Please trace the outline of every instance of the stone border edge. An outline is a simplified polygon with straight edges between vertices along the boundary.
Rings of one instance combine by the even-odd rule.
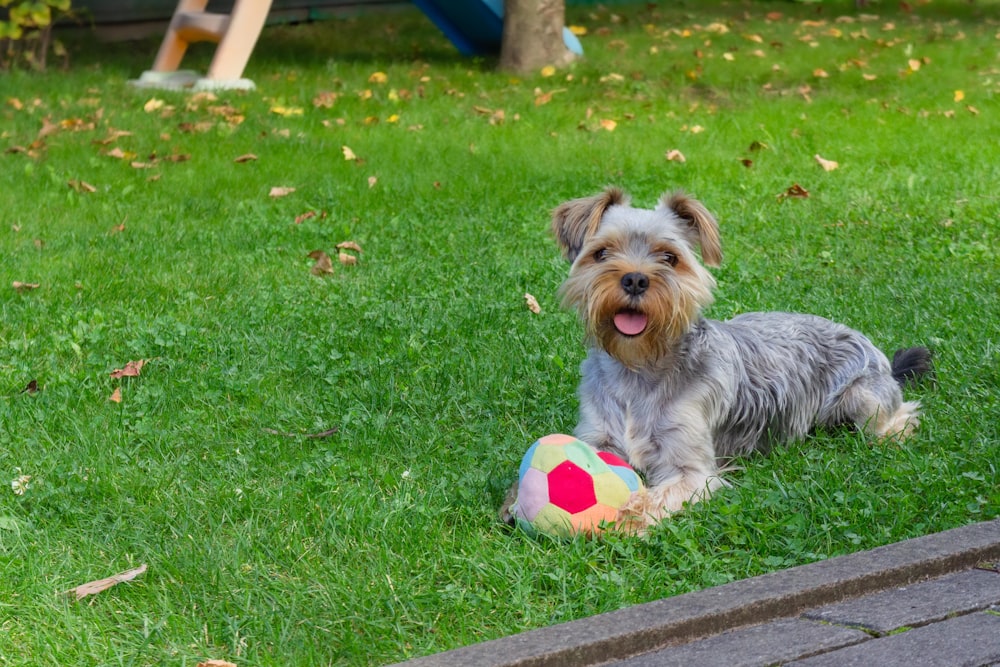
[[[602,614],[397,663],[397,667],[552,667],[592,665],[642,654],[716,634],[723,631],[797,615],[806,608],[829,604],[969,568],[980,562],[1000,558],[1000,519],[994,519],[863,551]]]

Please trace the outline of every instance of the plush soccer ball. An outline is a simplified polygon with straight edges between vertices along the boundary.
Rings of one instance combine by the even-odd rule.
[[[510,509],[518,524],[530,532],[539,532],[554,536],[567,537],[580,533],[590,535],[600,532],[602,522],[614,521],[618,512],[627,502],[632,494],[643,487],[641,479],[627,462],[611,453],[598,451],[582,441],[567,435],[556,434],[546,436],[533,443],[524,456],[520,465],[517,500]]]

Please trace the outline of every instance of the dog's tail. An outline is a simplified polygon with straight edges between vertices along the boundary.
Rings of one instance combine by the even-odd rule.
[[[897,350],[894,355],[891,364],[892,375],[901,386],[905,386],[923,376],[933,374],[932,354],[930,350],[924,347],[913,347]]]

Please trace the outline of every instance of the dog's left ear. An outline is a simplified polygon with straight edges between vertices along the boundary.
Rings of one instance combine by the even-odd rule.
[[[704,264],[714,267],[720,266],[722,259],[721,246],[717,221],[701,202],[688,196],[680,191],[663,195],[660,204],[661,208],[666,208],[672,211],[681,221],[687,225],[687,241],[693,245],[699,246]]]
[[[608,188],[599,195],[571,200],[560,205],[553,211],[552,231],[566,258],[573,263],[588,238],[595,233],[600,226],[603,215],[610,206],[617,204],[627,204],[628,199],[622,190],[615,188]]]

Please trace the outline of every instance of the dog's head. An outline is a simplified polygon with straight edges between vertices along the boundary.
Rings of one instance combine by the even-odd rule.
[[[702,308],[711,303],[714,280],[694,254],[699,248],[704,264],[718,267],[721,257],[717,222],[701,203],[681,193],[665,194],[654,210],[632,208],[622,190],[611,188],[595,196],[569,201],[555,208],[552,229],[566,257],[572,264],[569,277],[561,288],[565,303],[578,309],[594,342],[628,367],[640,368],[664,356],[697,319]]]

